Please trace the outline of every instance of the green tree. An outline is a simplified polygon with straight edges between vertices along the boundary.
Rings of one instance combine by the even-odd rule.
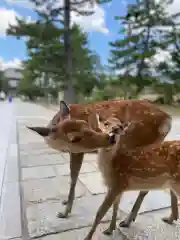
[[[163,35],[164,41],[164,48],[168,53],[169,51],[169,57],[168,57],[161,62],[156,65],[156,72],[160,73],[159,74],[159,77],[161,81],[157,84],[155,84],[154,89],[163,96],[165,105],[166,104],[171,104],[173,101],[173,95],[174,95],[180,92],[180,30],[174,24],[171,28],[164,32],[164,37]]]
[[[98,63],[98,59],[99,59],[95,52],[94,52],[89,49],[88,42],[88,38],[87,34],[81,31],[78,25],[74,25],[72,29],[72,58],[73,68],[72,66],[73,85],[75,86],[76,92],[79,92],[85,96],[87,96],[91,94],[93,88],[98,84],[97,67]]]
[[[9,86],[8,81],[5,76],[4,73],[4,71],[2,70],[0,70],[0,91],[4,91],[7,95],[8,89],[9,91]]]
[[[1,69],[0,74],[0,91],[1,91],[3,87],[4,77],[4,73]]]
[[[17,89],[17,93],[21,95],[23,95],[27,97],[31,100],[33,100],[37,97],[43,97],[44,95],[43,88],[40,87],[36,82],[36,78],[32,78],[37,76],[33,76],[32,71],[28,69],[28,65],[27,67],[25,67],[22,73],[23,77],[21,79]]]
[[[40,16],[40,20],[44,21],[45,18],[47,23],[47,21],[52,23],[57,22],[61,24],[61,27],[63,24],[64,36],[64,43],[65,57],[66,63],[65,65],[66,83],[64,86],[64,97],[65,101],[72,102],[76,102],[76,95],[72,77],[73,62],[72,55],[72,47],[71,34],[72,32],[70,27],[71,25],[71,12],[75,12],[81,15],[87,16],[93,14],[93,11],[85,11],[81,10],[82,5],[89,3],[93,5],[96,1],[98,4],[106,2],[108,2],[111,0],[79,0],[81,1],[73,0],[66,0],[64,1],[64,5],[59,5],[55,1],[53,5],[51,0],[31,0],[36,6],[37,7],[42,10],[37,11],[39,16]]]
[[[30,24],[23,22],[20,19],[16,27],[11,26],[9,30],[8,29],[8,34],[20,37],[25,36],[29,37],[26,43],[29,59],[25,63],[25,67],[28,73],[32,75],[30,78],[33,84],[36,78],[45,78],[44,86],[40,86],[48,91],[49,85],[49,78],[53,79],[58,89],[62,89],[66,84],[66,76],[65,67],[66,65],[62,39],[62,31],[58,29],[55,25],[47,23],[47,27],[45,23],[34,24],[30,23]],[[98,56],[93,52],[89,49],[88,42],[88,37],[86,33],[82,32],[78,26],[74,25],[72,28],[72,59],[73,63],[72,74],[73,87],[75,88],[76,92],[81,94],[79,95],[89,95],[94,87],[97,83],[97,75],[96,73],[98,68],[97,65],[100,65]],[[41,38],[40,32],[43,28],[43,35],[46,37]],[[45,91],[47,95],[49,93]]]
[[[154,1],[146,0],[144,1],[138,1],[134,4],[127,4],[127,12],[124,16],[116,17],[117,20],[122,22],[123,26],[120,30],[121,35],[123,34],[125,38],[121,38],[115,41],[110,43],[111,48],[111,55],[109,61],[112,67],[116,71],[120,71],[120,79],[123,79],[122,85],[126,85],[128,87],[133,83],[136,87],[136,94],[138,94],[142,91],[144,87],[150,85],[155,81],[157,81],[156,77],[153,76],[149,64],[149,62],[156,53],[158,49],[164,49],[166,45],[164,41],[162,44],[163,33],[163,29],[160,29],[161,26],[166,27],[172,26],[172,20],[177,18],[178,14],[170,16],[166,13],[165,9],[171,1]]]

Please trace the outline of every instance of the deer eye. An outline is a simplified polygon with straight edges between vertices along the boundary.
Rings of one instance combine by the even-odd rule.
[[[77,143],[81,141],[82,139],[82,137],[78,136],[76,136],[72,138],[71,141],[73,143]]]
[[[112,128],[112,132],[116,134],[118,134],[120,127],[118,126],[113,126]]]
[[[108,126],[109,124],[110,123],[106,122],[105,121],[104,126]]]
[[[121,130],[123,130],[124,126],[121,124],[117,124],[117,127]]]

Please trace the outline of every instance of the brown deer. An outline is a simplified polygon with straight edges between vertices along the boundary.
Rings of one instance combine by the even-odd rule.
[[[36,128],[36,131],[45,137],[46,141],[50,147],[54,148],[60,151],[70,151],[70,158],[71,184],[68,199],[64,204],[67,204],[66,208],[64,213],[58,213],[58,217],[67,217],[71,211],[75,193],[75,188],[77,180],[82,163],[84,153],[89,152],[96,149],[97,146],[89,148],[88,144],[94,142],[91,139],[84,149],[79,149],[77,143],[82,136],[78,136],[81,123],[85,124],[84,126],[87,131],[87,126],[91,125],[94,130],[100,131],[96,125],[95,120],[91,119],[92,112],[95,111],[101,116],[101,130],[105,131],[109,126],[108,117],[113,117],[124,123],[125,119],[126,105],[128,104],[129,108],[130,118],[131,120],[142,121],[144,125],[139,132],[132,137],[136,143],[137,146],[145,146],[157,142],[161,142],[165,137],[171,128],[171,117],[166,113],[158,108],[153,104],[145,100],[114,100],[112,101],[105,101],[93,104],[84,105],[78,104],[72,104],[68,106],[64,101],[60,101],[60,111],[55,115],[46,128]],[[126,220],[121,223],[121,226],[128,227],[132,220],[135,220],[139,208],[147,192],[147,191],[140,192],[140,193],[131,213]],[[58,137],[51,137],[56,135],[55,133],[48,135],[51,129],[53,131],[59,129]],[[72,129],[71,125],[75,120],[79,127]],[[76,131],[76,137],[71,141],[67,138],[74,135]],[[171,219],[165,219],[165,221],[171,223]],[[81,118],[80,122],[76,121]],[[57,126],[59,128],[53,128]],[[174,212],[173,208],[171,212]]]
[[[117,119],[114,118],[109,120],[109,136],[113,139],[114,145],[110,145],[100,149],[98,156],[98,164],[105,184],[108,190],[103,202],[99,208],[92,226],[85,240],[90,240],[92,237],[98,225],[109,209],[113,204],[113,216],[110,225],[108,229],[108,233],[112,232],[115,228],[116,224],[117,211],[121,195],[126,191],[139,190],[144,191],[162,188],[170,188],[173,195],[176,194],[180,196],[180,141],[167,141],[142,147],[138,147],[132,136],[135,136],[136,133],[140,131],[144,124],[142,121],[134,121],[122,123]],[[177,201],[176,203],[176,221],[178,216]],[[107,135],[105,132],[104,138],[107,139]],[[98,146],[100,141],[97,138]]]

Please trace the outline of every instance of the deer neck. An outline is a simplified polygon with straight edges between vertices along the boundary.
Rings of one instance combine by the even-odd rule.
[[[125,135],[127,134],[122,134],[122,135],[117,137],[116,143],[113,148],[112,151],[113,151],[113,155],[118,155],[116,154],[123,156],[121,155],[126,156],[132,156],[132,152],[136,150],[134,149],[138,149],[137,148],[133,146],[133,144],[131,140],[131,136]]]
[[[100,149],[109,149],[109,148],[111,149],[114,145],[115,142],[113,140],[108,134],[105,134],[100,132],[96,132],[96,142],[93,143]]]

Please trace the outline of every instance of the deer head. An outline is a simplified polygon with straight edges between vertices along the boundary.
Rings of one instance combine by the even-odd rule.
[[[68,105],[65,101],[61,100],[63,101],[60,101],[60,109],[58,113],[56,114],[55,115],[50,122],[49,121],[48,127],[51,127],[56,125],[61,121],[66,120],[64,119],[69,119],[71,118],[70,113],[70,109]]]
[[[105,132],[101,132],[98,126],[99,126],[98,117],[96,113],[92,113],[89,117],[88,122],[82,120],[70,119],[66,118],[55,125],[50,127],[29,127],[27,128],[36,132],[43,137],[49,146],[59,151],[64,151],[64,150],[72,152],[87,152],[96,150],[102,147],[106,147],[110,145],[114,144],[114,139],[113,135],[109,132],[109,134]]]
[[[124,121],[121,121],[115,116],[108,118],[104,119],[100,116],[97,116],[98,120],[98,126],[101,130],[103,132],[109,135],[110,131],[112,135],[113,134],[115,138],[116,145],[119,145],[119,149],[121,146],[125,147],[125,145],[128,149],[132,149],[139,146],[137,142],[137,140],[138,132],[141,131],[145,127],[142,121],[132,121],[132,116],[130,115],[129,106],[128,104],[127,104],[124,109]]]

